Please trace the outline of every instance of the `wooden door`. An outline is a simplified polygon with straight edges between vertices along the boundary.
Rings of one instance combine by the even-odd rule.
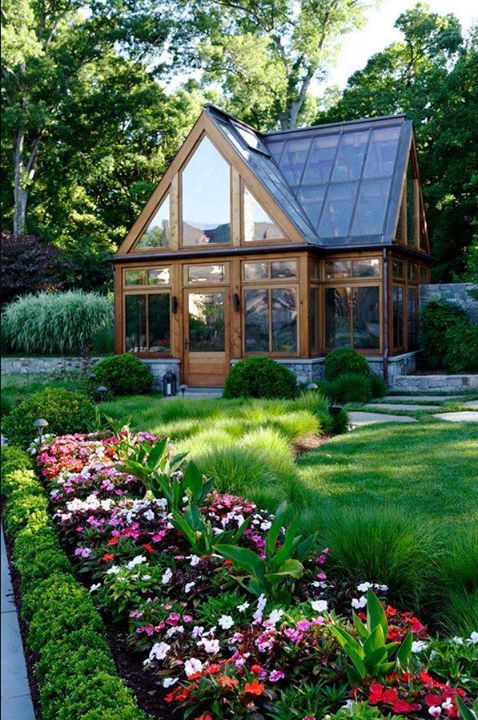
[[[217,287],[213,288],[189,289],[184,291],[184,324],[183,379],[186,384],[193,387],[222,387],[229,370],[229,293]]]

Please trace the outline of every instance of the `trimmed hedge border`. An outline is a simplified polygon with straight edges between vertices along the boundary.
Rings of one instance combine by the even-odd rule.
[[[68,558],[61,546],[48,510],[48,497],[40,481],[35,475],[30,457],[18,447],[2,448],[2,492],[6,499],[5,510],[5,531],[13,540],[13,561],[19,573],[23,615],[28,627],[27,645],[39,656],[34,671],[39,687],[40,702],[44,720],[151,720],[151,716],[140,709],[133,693],[118,675],[106,637],[105,627],[87,591],[76,579]]]

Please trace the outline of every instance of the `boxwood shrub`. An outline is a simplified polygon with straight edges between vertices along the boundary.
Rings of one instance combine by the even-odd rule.
[[[33,421],[39,418],[45,418],[49,423],[47,431],[56,435],[80,432],[87,432],[93,429],[96,417],[96,409],[94,404],[83,394],[62,388],[47,388],[26,398],[11,411],[2,424],[2,429],[10,444],[17,445],[26,448],[36,436],[36,430],[33,425]]]
[[[37,653],[38,659],[34,669],[38,681],[42,718],[48,720],[153,720],[141,710],[132,692],[118,676],[105,635],[105,628],[88,592],[75,578],[69,561],[60,544],[47,509],[47,496],[40,482],[29,468],[31,464],[30,458],[18,448],[9,447],[2,450],[2,486],[5,497],[5,523],[7,534],[13,538],[13,561],[19,573],[22,605],[21,612],[28,625],[27,645]]]
[[[353,348],[337,348],[327,355],[324,362],[325,368],[325,376],[327,380],[331,381],[346,373],[352,373],[367,377],[369,376],[370,370],[366,359]]]
[[[224,398],[252,397],[257,398],[280,398],[291,399],[297,396],[297,382],[294,373],[283,365],[270,358],[259,356],[255,356],[241,360],[233,366],[226,380],[224,391]]]
[[[133,355],[128,354],[110,356],[101,361],[94,367],[94,371],[98,385],[105,385],[113,395],[145,394],[151,391],[153,380],[151,370],[140,359]]]

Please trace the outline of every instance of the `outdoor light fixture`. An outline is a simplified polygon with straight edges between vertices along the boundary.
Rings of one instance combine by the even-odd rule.
[[[106,396],[108,392],[108,388],[106,386],[102,385],[96,388],[96,392],[99,397],[100,401],[106,400]]]
[[[316,383],[312,382],[308,384],[307,387],[308,390],[313,391],[317,390],[318,386]]]
[[[49,424],[47,420],[43,418],[38,418],[32,423],[35,428],[36,428],[38,435],[39,440],[41,441],[44,431],[44,430],[48,425]]]
[[[238,294],[234,292],[233,297],[233,306],[235,311],[238,312],[240,309],[240,298]]]
[[[176,375],[172,370],[168,370],[163,377],[163,395],[167,397],[173,396],[177,394],[177,379]]]
[[[184,396],[185,392],[187,388],[187,385],[183,384],[181,384],[180,386],[179,384],[179,389],[182,394],[183,398]]]
[[[178,300],[176,296],[172,296],[171,299],[171,310],[173,314],[176,314],[178,310],[179,304]]]

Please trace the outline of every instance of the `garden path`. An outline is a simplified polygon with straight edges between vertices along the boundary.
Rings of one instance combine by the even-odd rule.
[[[35,720],[35,716],[29,686],[23,647],[19,626],[5,546],[3,527],[1,533],[1,635],[2,639],[1,648],[1,714],[2,720]]]
[[[381,413],[376,413],[368,411],[347,411],[351,427],[352,426],[359,426],[368,424],[385,423],[395,422],[398,423],[403,423],[418,422],[415,418],[405,415],[397,415]]]
[[[428,412],[438,419],[453,422],[478,422],[478,400],[467,400],[467,395],[440,396],[413,394],[389,396],[374,400],[361,408],[360,414],[366,417],[380,414],[384,411],[416,412]],[[456,407],[445,412],[439,412],[445,402],[452,402]],[[391,422],[396,420],[390,420],[391,415],[383,415],[388,419],[381,422]],[[359,424],[354,422],[352,418],[353,413],[349,413],[352,424]],[[380,422],[374,419],[373,422]]]

